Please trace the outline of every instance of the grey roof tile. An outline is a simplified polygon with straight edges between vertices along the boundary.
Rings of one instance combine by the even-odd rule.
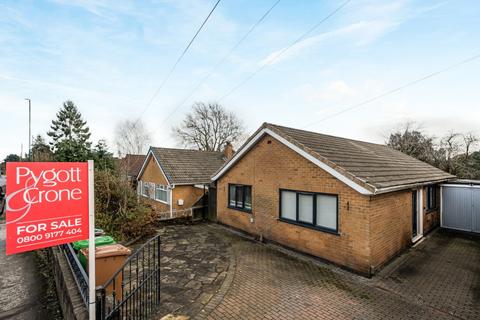
[[[226,162],[223,152],[208,151],[184,149],[164,148],[150,147],[167,178],[171,184],[205,184],[211,181],[210,176]]]
[[[452,179],[454,176],[426,163],[383,145],[332,136],[266,123],[261,128],[268,128],[280,135],[320,160],[349,175],[352,179],[378,190],[410,184],[417,184]]]

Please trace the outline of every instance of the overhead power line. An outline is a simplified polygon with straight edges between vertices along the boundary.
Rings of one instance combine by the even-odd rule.
[[[247,38],[266,18],[274,8],[278,5],[281,0],[276,0],[273,4],[250,28],[228,52],[215,64],[207,75],[200,80],[197,84],[189,93],[171,112],[162,122],[155,132],[167,122],[173,114],[175,114],[193,95],[214,73],[218,68],[221,65],[228,59],[231,55]]]
[[[218,0],[215,4],[194,35],[176,61],[172,67],[169,71],[166,76],[157,89],[145,107],[140,114],[136,122],[138,122],[146,111],[150,106],[161,90],[165,85],[172,75],[176,68],[187,52],[198,35],[205,25],[216,8],[221,0]]]
[[[426,75],[395,88],[361,102],[357,104],[353,105],[338,112],[325,117],[319,120],[310,123],[302,128],[306,128],[329,119],[350,111],[361,107],[365,105],[378,100],[387,96],[398,92],[402,90],[415,85],[421,82],[460,66],[474,61],[475,60],[480,58],[480,53],[475,55],[439,70]]]
[[[289,45],[277,53],[272,60],[273,62],[279,58],[286,52],[291,48],[298,43],[303,40],[314,31],[321,25],[332,17],[345,7],[352,0],[347,0],[337,7],[331,12],[326,16],[316,23],[304,33]],[[220,102],[225,99],[232,94],[237,90],[244,85],[256,75],[266,68],[269,64],[262,64],[259,68],[244,79],[219,99]]]

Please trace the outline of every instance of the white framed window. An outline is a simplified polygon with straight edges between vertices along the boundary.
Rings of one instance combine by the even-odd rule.
[[[333,194],[328,194],[287,190],[280,189],[280,209],[279,218],[284,221],[329,232],[338,233],[338,196]]]
[[[149,197],[149,183],[147,182],[143,182],[142,180],[142,195],[146,197]]]
[[[169,201],[169,191],[167,186],[161,185],[157,185],[156,183],[155,188],[155,200],[166,203],[170,202]]]

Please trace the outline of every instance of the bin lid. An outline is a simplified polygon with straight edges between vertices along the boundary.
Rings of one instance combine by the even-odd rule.
[[[99,237],[95,237],[95,246],[102,246],[115,243],[115,240],[110,236],[97,236]],[[80,240],[73,243],[73,248],[76,250],[85,249],[83,248],[88,248],[88,240]]]
[[[132,251],[128,248],[120,244],[108,244],[110,245],[105,245],[98,247],[95,248],[95,254],[96,258],[108,257],[119,256],[123,256],[130,255]],[[80,250],[82,254],[86,257],[88,257],[88,248],[87,248]]]

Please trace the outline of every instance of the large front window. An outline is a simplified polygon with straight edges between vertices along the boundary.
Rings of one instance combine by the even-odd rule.
[[[252,203],[251,186],[234,184],[229,184],[229,192],[228,207],[235,209],[251,212],[252,208]]]
[[[280,219],[285,221],[316,228],[323,230],[337,232],[338,228],[338,199],[337,195],[286,190],[280,190]]]

